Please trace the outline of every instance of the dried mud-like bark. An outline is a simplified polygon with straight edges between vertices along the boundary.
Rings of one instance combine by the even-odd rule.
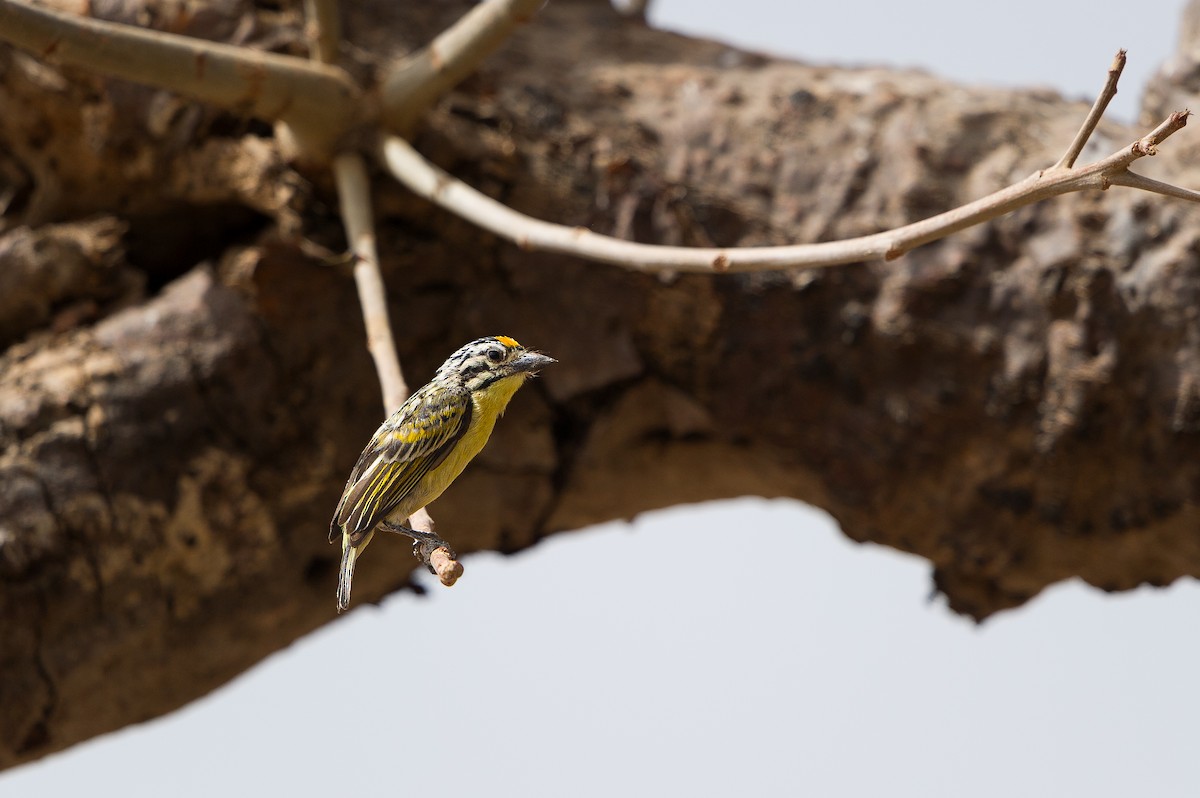
[[[675,503],[745,494],[798,497],[831,511],[848,535],[918,553],[933,563],[936,583],[957,610],[982,619],[1072,575],[1109,590],[1200,574],[1196,450],[1200,428],[1198,213],[1173,201],[1122,191],[1061,199],[917,251],[896,262],[791,274],[662,279],[518,251],[381,183],[380,240],[402,360],[417,384],[462,340],[503,331],[559,357],[560,364],[520,394],[488,449],[435,507],[440,529],[461,550],[519,550],[547,534]],[[13,175],[8,230],[0,253],[21,251],[27,290],[45,295],[35,314],[2,303],[0,326],[14,340],[0,359],[0,767],[29,760],[112,728],[158,715],[206,692],[306,631],[332,619],[335,552],[324,536],[343,475],[382,413],[349,274],[304,255],[297,232],[334,250],[342,246],[327,183],[288,170],[267,131],[207,116],[164,144],[124,116],[104,115],[114,88],[66,80],[9,51],[0,51],[0,175]],[[923,74],[821,68],[778,62],[624,23],[601,3],[556,2],[432,115],[418,143],[442,165],[526,212],[650,242],[729,245],[827,239],[893,226],[970,199],[1056,161],[1086,109],[1049,95],[957,89]],[[444,21],[409,7],[365,2],[347,10],[348,38],[382,49],[392,26],[431,31]],[[371,600],[403,585],[414,563],[405,545],[378,544],[356,579],[356,599]],[[1199,186],[1183,132],[1151,166]],[[89,151],[68,133],[98,114],[121,128],[94,128]],[[43,261],[76,276],[64,283],[36,263],[39,245],[66,253]],[[1097,135],[1107,151],[1137,134],[1104,124]],[[141,153],[131,168],[120,167],[117,151]]]
[[[79,222],[45,226],[36,230],[26,227],[18,228],[0,240],[0,347],[14,343],[27,333],[47,327],[68,329],[95,317],[114,302],[139,297],[143,279],[137,271],[123,267],[125,254],[121,243],[126,227],[113,217],[100,217]]]

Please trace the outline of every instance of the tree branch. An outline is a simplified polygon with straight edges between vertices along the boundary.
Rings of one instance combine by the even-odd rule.
[[[1117,85],[1126,63],[1126,51],[1122,49],[1117,52],[1108,71],[1105,84],[1068,149],[1053,168],[1071,168],[1097,126],[1111,101],[1117,95]]]
[[[612,269],[541,270],[537,290],[517,290],[491,257],[463,259],[457,247],[428,243],[412,276],[445,306],[404,321],[439,346],[465,340],[482,318],[533,316],[570,351],[553,391],[538,392],[535,422],[505,426],[519,442],[513,468],[475,470],[470,497],[440,510],[442,525],[471,530],[470,548],[518,549],[555,532],[672,504],[756,492],[805,500],[830,510],[849,535],[925,556],[952,609],[979,618],[1026,602],[1046,586],[1073,576],[1112,591],[1200,574],[1195,535],[1200,386],[1193,299],[1200,275],[1192,234],[1153,235],[1191,218],[1166,203],[1105,202],[1094,215],[1030,214],[1038,239],[981,237],[930,257],[918,274],[865,273],[849,280],[751,281],[709,292],[704,281],[665,285]],[[6,663],[0,685],[0,767],[30,760],[94,735],[175,709],[331,618],[326,589],[334,552],[305,527],[328,510],[331,456],[342,462],[363,444],[356,419],[380,410],[338,354],[363,344],[352,318],[362,307],[340,279],[286,247],[270,247],[238,267],[247,233],[239,213],[213,229],[211,251],[235,286],[202,267],[139,303],[111,305],[96,291],[82,295],[101,304],[31,339],[0,364],[0,650]],[[827,148],[788,181],[824,186],[776,217],[767,201],[740,201],[774,166],[757,161],[779,117],[773,98],[821,73],[802,67],[721,69],[714,45],[652,32],[588,26],[600,4],[566,2],[546,30],[527,30],[529,49],[499,68],[501,85],[531,86],[530,99],[564,97],[581,162],[640,140],[675,144],[676,118],[733,132],[690,145],[753,169],[698,168],[690,190],[709,198],[730,232],[832,217],[859,228],[916,187],[918,201],[992,178],[991,166],[963,169],[962,154],[986,146],[972,131],[979,121],[1021,161],[1046,145],[1036,134],[1053,100],[985,92],[951,103],[946,83],[905,72],[880,97],[864,97],[860,72],[826,84],[829,125],[798,111],[787,127]],[[556,147],[560,127],[528,129],[527,174],[513,174],[504,153],[484,154],[481,168],[517,194],[585,205]],[[877,159],[907,159],[896,170],[866,169],[852,204],[836,184],[838,149],[859,135]],[[715,70],[753,101],[692,116],[675,87],[712,77]],[[59,134],[42,151],[10,154],[58,179],[79,174],[72,137]],[[623,130],[601,96],[578,92],[580,83],[629,86],[646,131]],[[938,113],[926,155],[905,138],[853,132],[883,109],[898,130],[922,126],[917,113]],[[109,204],[87,202],[84,211],[129,217],[128,191],[145,177],[114,169]],[[4,97],[8,136],[39,117],[36,88]],[[181,268],[197,259],[193,238],[156,230],[165,246],[162,265]],[[637,184],[615,183],[608,194],[636,199],[676,173],[650,162]],[[185,213],[210,201],[213,186],[162,186]],[[227,152],[215,145],[211,154],[171,166],[167,180],[182,183]],[[411,30],[438,18],[436,4],[411,3],[394,19]],[[322,225],[327,209],[316,192],[296,198],[296,219]],[[382,595],[398,571],[366,568],[361,589]],[[589,302],[569,319],[544,313],[556,297]],[[1021,265],[1003,280],[970,264],[1015,261]],[[484,252],[496,242],[487,234],[467,230],[463,247]],[[557,71],[564,46],[586,67],[569,76]],[[661,83],[638,65],[650,61],[678,65]],[[1073,118],[1044,164],[1050,165],[1079,127]],[[240,177],[220,175],[222,197],[241,191]],[[408,552],[382,545],[379,558],[399,565]],[[47,96],[51,119],[71,119]],[[1183,73],[1164,87],[1183,94]]]
[[[354,152],[335,156],[333,167],[347,240],[355,257],[354,273],[367,334],[368,349],[374,360],[381,387],[385,414],[390,413],[407,399],[409,393],[396,352],[386,305],[386,292],[379,266],[370,195],[370,182],[362,157]],[[426,536],[414,545],[414,553],[445,586],[452,586],[464,572],[452,549],[434,533],[434,521],[424,508],[420,508],[408,519],[413,528]],[[306,0],[305,7],[311,58],[330,63],[336,58],[340,33],[337,0]]]
[[[387,309],[386,292],[379,266],[370,193],[370,182],[362,156],[355,153],[344,153],[334,157],[333,166],[343,223],[349,245],[355,257],[354,274],[367,335],[367,344],[379,377],[385,413],[390,413],[403,404],[409,394],[396,351]],[[463,570],[449,547],[426,547],[413,548],[428,568],[447,586],[453,585]],[[409,518],[412,528],[433,536],[434,521],[423,507]]]
[[[1126,171],[1113,175],[1110,179],[1111,184],[1134,188],[1192,202],[1200,202],[1200,192],[1166,183],[1131,172]]]
[[[1077,169],[1054,166],[983,198],[935,216],[893,230],[840,241],[781,246],[738,248],[695,248],[642,244],[599,234],[582,227],[570,227],[534,219],[493,200],[425,160],[408,142],[393,136],[383,140],[381,158],[396,179],[418,195],[525,249],[567,254],[641,271],[748,272],[787,268],[823,267],[877,259],[891,260],[912,249],[1023,207],[1055,196],[1090,189],[1105,189],[1112,185],[1128,185],[1191,201],[1200,201],[1198,193],[1128,174],[1131,162],[1154,153],[1156,146],[1187,123],[1188,111],[1175,112],[1148,135],[1104,159]]]
[[[359,90],[347,73],[336,67],[260,51],[58,12],[8,0],[0,0],[0,39],[67,66],[85,68],[101,74],[174,91],[205,102],[288,124],[305,151],[328,149],[358,116]]]
[[[323,63],[332,64],[336,62],[341,35],[337,0],[305,0],[304,6],[306,23],[306,35],[310,44],[310,58]]]
[[[517,26],[527,20],[543,4],[544,0],[487,0],[474,8],[427,46],[406,57],[384,76],[382,97],[384,122],[393,130],[408,131],[422,113],[447,91],[472,73],[483,60],[510,36]]]
[[[404,402],[409,392],[401,371],[389,321],[384,284],[379,267],[371,205],[369,179],[362,157],[354,153],[343,153],[334,158],[333,166],[342,218],[350,248],[355,258],[354,275],[364,318],[368,349],[373,358],[381,386],[383,403],[387,412],[391,412]]]

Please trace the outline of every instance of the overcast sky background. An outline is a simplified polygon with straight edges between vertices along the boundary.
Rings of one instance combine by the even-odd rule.
[[[552,539],[518,556],[478,555],[466,560],[466,577],[452,589],[431,588],[431,598],[397,595],[378,607],[360,607],[181,712],[0,775],[1,796],[323,796],[423,795],[478,796],[973,796],[1195,796],[1200,786],[1199,588],[1194,580],[1110,597],[1075,583],[1055,587],[1025,606],[975,627],[929,599],[929,564],[881,547],[851,545],[822,514],[797,503],[748,500],[649,514],[631,525],[615,524]],[[1141,85],[1174,47],[1181,0],[974,3],[862,0],[804,4],[795,0],[658,0],[652,19],[659,25],[823,63],[916,65],[965,82],[1051,86],[1080,99],[1093,97],[1116,48],[1128,48],[1130,61],[1115,110],[1132,120]],[[773,551],[776,568],[767,574],[740,571],[733,540]],[[637,568],[644,561],[673,563],[650,576]]]

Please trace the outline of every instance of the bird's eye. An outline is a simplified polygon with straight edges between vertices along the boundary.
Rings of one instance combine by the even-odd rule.
[[[488,359],[493,363],[499,363],[503,358],[503,352],[499,350],[495,349],[490,349],[487,354]]]

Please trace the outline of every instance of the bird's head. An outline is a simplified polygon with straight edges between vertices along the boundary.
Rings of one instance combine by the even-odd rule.
[[[544,366],[555,363],[554,359],[535,351],[528,350],[512,338],[505,336],[497,336],[477,339],[465,345],[448,358],[438,370],[437,378],[458,378],[472,393],[486,389],[493,384],[511,377],[521,377],[517,384],[534,374]]]

